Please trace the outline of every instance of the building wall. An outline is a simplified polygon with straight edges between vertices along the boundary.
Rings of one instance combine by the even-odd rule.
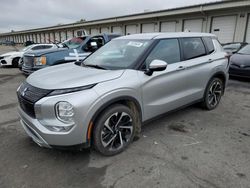
[[[207,32],[213,33],[218,35],[222,43],[231,42],[240,42],[245,41],[250,42],[250,7],[232,8],[224,9],[221,3],[221,10],[211,10],[203,12],[204,11],[185,13],[184,9],[179,10],[180,13],[176,15],[164,15],[148,17],[142,19],[143,16],[138,16],[134,18],[125,17],[118,22],[117,20],[109,21],[99,24],[97,20],[85,26],[79,26],[65,27],[65,29],[52,29],[34,32],[30,33],[16,34],[15,35],[11,34],[6,36],[0,36],[1,39],[13,40],[18,43],[22,43],[28,40],[37,40],[34,42],[44,42],[44,37],[47,44],[48,43],[48,39],[62,41],[75,36],[77,30],[85,29],[87,33],[93,35],[101,33],[119,33],[124,35],[128,34],[152,32],[180,32],[184,31]]]

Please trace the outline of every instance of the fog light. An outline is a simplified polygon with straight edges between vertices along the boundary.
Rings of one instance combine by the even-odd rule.
[[[74,125],[70,126],[46,126],[50,131],[57,132],[68,132],[73,126]]]
[[[64,123],[71,124],[75,123],[74,122],[73,118],[74,114],[74,110],[72,105],[68,102],[64,101],[60,102],[58,102],[55,107],[56,111],[56,115],[58,119]]]

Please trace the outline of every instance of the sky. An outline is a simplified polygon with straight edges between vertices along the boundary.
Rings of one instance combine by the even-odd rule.
[[[12,30],[16,31],[30,29],[43,27],[52,26],[60,24],[72,23],[80,20],[80,19],[84,19],[88,21],[98,19],[125,15],[144,12],[145,10],[152,11],[186,6],[217,1],[221,0],[70,0],[4,0],[0,0],[0,5],[1,9],[0,14],[0,33],[6,32],[10,32]]]

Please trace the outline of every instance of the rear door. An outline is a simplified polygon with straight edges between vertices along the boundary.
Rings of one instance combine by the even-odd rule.
[[[186,90],[186,101],[189,103],[202,98],[203,96],[204,90],[209,79],[211,66],[210,62],[212,62],[212,54],[214,50],[213,45],[211,38],[210,39],[210,46],[211,46],[209,50],[211,55],[208,55],[208,48],[207,50],[204,44],[205,41],[202,38],[198,37],[194,37],[190,38],[183,38],[181,39],[181,43],[183,51],[183,66],[185,74],[186,86],[185,84]]]
[[[157,59],[162,60],[168,63],[168,65],[165,71],[155,72],[150,76],[147,75],[142,71],[139,72],[139,77],[142,83],[142,89],[141,87],[143,102],[143,106],[146,120],[176,108],[183,105],[186,93],[185,88],[185,76],[182,71],[182,65],[180,52],[180,48],[178,39],[165,39],[160,41],[151,52],[145,61],[143,69],[146,69],[153,60]]]

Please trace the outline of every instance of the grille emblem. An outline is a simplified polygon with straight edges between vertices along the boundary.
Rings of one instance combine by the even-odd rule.
[[[25,88],[22,92],[21,94],[24,98],[26,92],[28,89],[29,88]]]
[[[244,68],[246,66],[244,65],[240,65],[241,68]]]

